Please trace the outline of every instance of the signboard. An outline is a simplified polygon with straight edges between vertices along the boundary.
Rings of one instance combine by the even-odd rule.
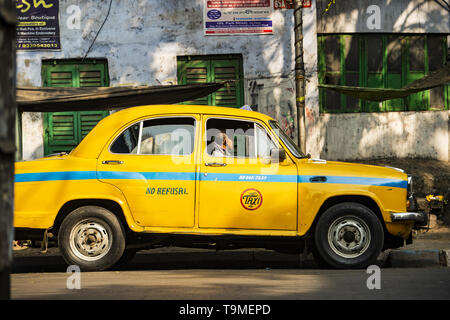
[[[204,13],[204,35],[244,35],[267,34],[273,34],[273,22],[272,18],[273,6],[273,0],[205,0]]]
[[[17,31],[17,50],[60,50],[61,48],[60,42],[59,19],[59,0],[16,0],[17,22],[16,33]]]

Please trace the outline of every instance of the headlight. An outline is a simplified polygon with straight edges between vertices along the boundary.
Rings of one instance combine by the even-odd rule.
[[[407,188],[408,192],[407,193],[408,195],[412,195],[413,193],[413,180],[411,175],[408,175],[407,182],[408,180]]]
[[[407,188],[407,210],[410,211],[414,211],[418,208],[416,200],[414,196],[413,189],[413,177],[409,175],[408,174],[407,183],[408,181]]]

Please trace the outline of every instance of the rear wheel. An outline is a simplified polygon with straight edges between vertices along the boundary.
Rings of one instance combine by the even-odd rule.
[[[78,265],[82,271],[91,271],[104,270],[109,268],[119,261],[122,256],[125,249],[125,239],[123,227],[117,217],[111,212],[105,208],[94,206],[85,206],[72,211],[63,221],[58,233],[58,241],[61,252],[66,262],[71,265]]]
[[[326,210],[320,218],[316,226],[314,235],[315,247],[314,255],[318,265],[322,266],[326,265],[330,267],[339,268],[364,268],[374,263],[383,248],[384,238],[384,230],[379,220],[373,211],[365,206],[358,203],[340,203]]]

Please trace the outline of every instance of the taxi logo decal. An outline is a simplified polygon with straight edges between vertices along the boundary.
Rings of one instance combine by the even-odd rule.
[[[254,210],[258,209],[261,205],[263,200],[262,194],[256,189],[248,189],[242,192],[240,199],[241,203],[241,204],[245,209],[250,210]]]

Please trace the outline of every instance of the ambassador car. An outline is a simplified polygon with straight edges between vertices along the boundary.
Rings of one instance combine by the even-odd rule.
[[[16,162],[15,177],[15,217],[16,239],[55,239],[66,262],[71,265],[78,265],[83,270],[103,270],[120,265],[130,260],[138,250],[169,246],[197,247],[219,249],[262,248],[295,254],[312,252],[319,265],[336,268],[362,268],[372,264],[383,250],[402,246],[412,242],[412,228],[426,222],[426,214],[408,211],[413,201],[409,177],[399,169],[313,159],[303,154],[275,120],[261,113],[233,108],[178,105],[161,105],[129,108],[112,114],[101,121],[69,155],[63,153],[31,161]]]

